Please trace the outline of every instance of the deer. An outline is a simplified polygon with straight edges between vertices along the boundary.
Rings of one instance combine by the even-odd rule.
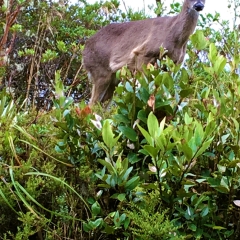
[[[115,88],[119,82],[116,76],[116,72],[124,66],[126,66],[132,71],[141,71],[142,67],[150,63],[155,64],[160,55],[160,47],[164,47],[167,56],[176,64],[181,64],[186,53],[187,43],[191,34],[193,33],[196,27],[200,11],[204,10],[205,0],[184,0],[181,11],[177,16],[165,16],[121,23],[112,23],[102,28],[94,35],[87,40],[83,51],[83,64],[88,74],[88,78],[92,83],[92,89],[91,98],[89,102],[90,107],[99,102],[102,104],[106,101],[112,99]]]

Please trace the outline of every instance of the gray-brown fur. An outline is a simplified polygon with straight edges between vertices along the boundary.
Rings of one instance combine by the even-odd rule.
[[[112,98],[114,90],[118,83],[115,72],[126,65],[132,70],[141,70],[142,64],[154,63],[159,57],[159,48],[162,46],[167,49],[167,55],[177,64],[182,63],[186,52],[186,45],[190,35],[192,34],[196,26],[199,14],[198,11],[202,10],[206,0],[184,0],[182,11],[176,16],[171,17],[167,16],[123,23],[113,23],[103,28],[87,41],[83,53],[84,66],[88,73],[93,85],[92,94],[89,104],[92,105],[98,101],[102,103]]]

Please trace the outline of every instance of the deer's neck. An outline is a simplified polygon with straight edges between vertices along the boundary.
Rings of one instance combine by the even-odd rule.
[[[193,33],[195,28],[197,24],[199,13],[193,9],[190,9],[184,6],[181,12],[177,17],[177,19],[176,23],[174,27],[175,34],[175,43],[176,41],[179,45],[180,46],[186,44],[188,40],[190,35]]]

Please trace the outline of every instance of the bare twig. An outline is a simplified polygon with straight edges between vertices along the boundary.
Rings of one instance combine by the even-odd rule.
[[[9,35],[10,29],[15,22],[18,15],[20,11],[21,5],[17,5],[16,9],[13,12],[12,9],[14,4],[14,0],[10,0],[8,3],[7,8],[5,12],[5,22],[4,31],[3,35],[0,40],[0,67],[6,66],[9,53],[11,52],[14,40],[16,36],[16,33],[13,33],[12,38],[12,40],[10,41],[10,45],[7,49],[6,44],[7,44]]]
[[[78,82],[77,79],[80,72],[82,70],[83,64],[81,64],[76,73],[73,81],[71,85],[71,87],[76,85],[76,82]],[[72,88],[71,88],[68,93],[68,98],[70,96]]]
[[[128,9],[124,0],[122,0],[126,13],[128,14]]]

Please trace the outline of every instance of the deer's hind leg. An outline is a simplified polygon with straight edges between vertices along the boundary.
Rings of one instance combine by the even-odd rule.
[[[111,99],[113,95],[115,88],[118,84],[117,79],[116,81],[115,73],[109,72],[107,73],[109,74],[103,74],[96,76],[96,78],[90,75],[89,73],[89,77],[93,84],[92,90],[91,97],[89,104],[91,106],[98,102],[103,103],[106,101]]]
[[[111,79],[110,83],[107,88],[104,95],[102,95],[102,97],[101,102],[103,103],[107,101],[112,99],[114,91],[115,91],[115,89],[117,86],[119,82],[119,80],[117,80],[116,75],[116,73],[114,73],[111,75]]]

